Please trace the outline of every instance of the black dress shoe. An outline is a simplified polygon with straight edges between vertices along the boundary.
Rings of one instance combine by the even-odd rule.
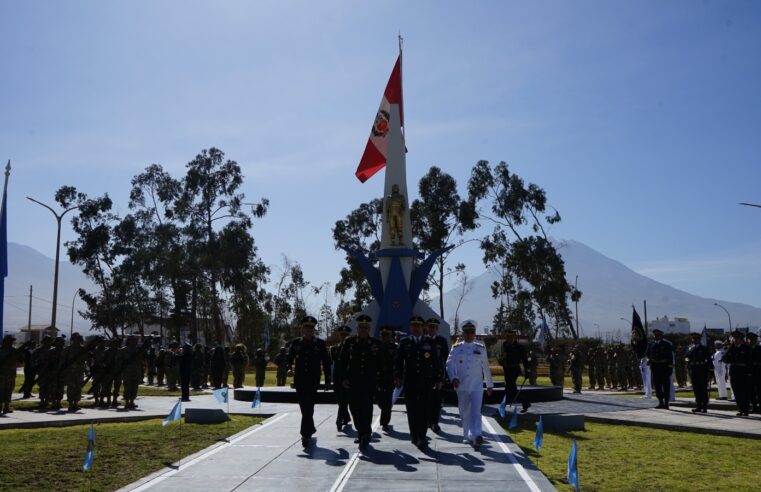
[[[337,432],[341,432],[343,429],[343,424],[339,422],[336,423]]]
[[[437,424],[433,424],[431,427],[432,431],[436,433],[440,433],[441,431],[441,429],[439,425]]]
[[[385,432],[389,432],[390,430],[390,428],[388,424],[384,424],[383,426],[382,424],[382,430]]]
[[[358,437],[354,439],[354,443],[357,444],[361,442],[360,438]]]
[[[301,442],[303,448],[305,449],[309,448],[310,444],[310,438],[306,437],[302,437]]]
[[[703,413],[707,413],[707,408],[704,408],[700,411]]]
[[[695,408],[691,410],[693,414],[694,413],[698,413],[702,411],[700,408]]]

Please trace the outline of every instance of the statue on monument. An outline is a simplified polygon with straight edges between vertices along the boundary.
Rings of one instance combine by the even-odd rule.
[[[389,234],[392,245],[403,246],[403,215],[405,208],[405,196],[399,193],[399,186],[393,183],[391,195],[386,196],[384,202],[386,222],[389,228]]]

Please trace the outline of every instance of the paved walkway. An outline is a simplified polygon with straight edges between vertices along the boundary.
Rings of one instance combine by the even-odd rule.
[[[405,413],[398,407],[393,413],[390,433],[379,431],[376,416],[374,437],[369,449],[360,455],[353,441],[356,432],[348,426],[348,432],[337,432],[335,428],[335,405],[316,406],[315,420],[318,430],[315,443],[309,451],[302,449],[298,432],[300,417],[297,406],[291,405],[291,410],[273,416],[263,424],[244,431],[226,443],[207,449],[181,463],[179,469],[165,469],[123,489],[127,491],[182,491],[211,490],[240,491],[297,490],[335,491],[384,490],[425,492],[429,491],[510,490],[547,491],[556,490],[550,483],[509,439],[493,419],[483,417],[486,441],[479,451],[463,443],[458,418],[450,412],[443,415],[441,435],[431,435],[430,449],[423,453],[410,443]]]

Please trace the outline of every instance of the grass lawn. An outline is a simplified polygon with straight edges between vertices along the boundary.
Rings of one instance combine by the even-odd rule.
[[[757,464],[761,451],[761,440],[708,435],[597,423],[586,423],[586,431],[563,433],[545,432],[540,455],[534,450],[535,423],[522,422],[520,429],[508,433],[511,437],[560,491],[574,490],[566,483],[567,461],[573,439],[577,439],[578,453],[578,471],[581,490],[588,491],[749,491],[758,490]]]
[[[3,445],[0,449],[0,474],[3,490],[27,490],[31,491],[50,490],[114,490],[133,482],[178,460],[180,452],[186,456],[205,448],[216,442],[262,421],[260,417],[231,415],[231,422],[211,425],[189,424],[174,422],[163,428],[161,418],[135,423],[95,424],[96,446],[93,466],[90,472],[82,472],[82,466],[87,445],[89,426],[84,425],[61,428],[27,429],[9,429],[0,431]],[[177,447],[182,441],[182,449]]]

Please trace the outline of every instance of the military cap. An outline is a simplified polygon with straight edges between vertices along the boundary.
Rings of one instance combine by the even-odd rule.
[[[368,323],[366,324],[372,323],[372,318],[369,316],[365,314],[360,314],[356,319],[357,323]]]
[[[723,345],[723,342],[719,340],[715,340],[714,343],[714,345]]]
[[[476,325],[474,321],[470,320],[466,320],[462,326],[463,331],[475,331],[476,329]]]
[[[698,338],[702,337],[702,334],[697,332],[692,332],[691,331],[690,336],[694,338],[694,337],[698,337]]]
[[[409,324],[423,324],[425,323],[424,319],[420,316],[416,315],[413,315],[409,320]]]
[[[433,317],[426,320],[426,324],[431,325],[440,325],[440,320],[437,318]]]
[[[386,333],[390,334],[394,333],[394,331],[393,327],[386,325],[384,325],[380,327],[380,332],[382,333]]]
[[[351,333],[351,329],[349,326],[345,325],[341,325],[335,330],[339,333],[347,333],[347,334]]]
[[[661,330],[657,328],[656,328],[652,330],[652,333],[655,334],[663,335],[664,332]]]
[[[301,320],[301,324],[302,326],[313,327],[317,325],[317,319],[312,316],[306,315],[308,316],[304,316]]]

